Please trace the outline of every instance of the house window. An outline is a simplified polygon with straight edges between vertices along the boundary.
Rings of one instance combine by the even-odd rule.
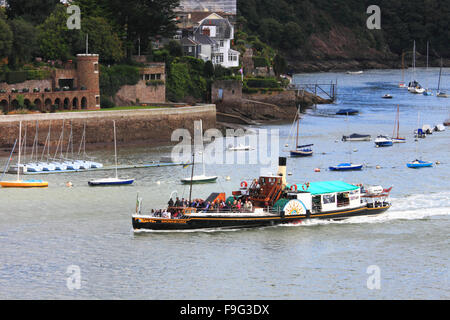
[[[192,47],[188,47],[188,52],[191,53],[192,53]]]
[[[222,52],[220,55],[219,53],[219,63],[223,63],[224,59],[224,56]]]
[[[98,63],[94,63],[94,72],[97,73],[98,73]]]
[[[228,60],[231,61],[237,61],[237,55],[230,52],[229,52],[228,56]]]
[[[159,80],[161,79],[161,74],[156,74],[156,79]]]
[[[224,40],[220,40],[220,47],[224,47]]]

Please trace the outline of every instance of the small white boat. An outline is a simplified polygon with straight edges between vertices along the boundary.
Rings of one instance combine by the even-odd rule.
[[[379,135],[375,140],[374,142],[377,147],[385,147],[392,146],[393,144],[393,140],[388,137],[384,135]]]
[[[347,71],[347,74],[354,75],[364,74],[363,73],[363,71]]]
[[[392,99],[393,97],[393,96],[389,94],[386,94],[382,96],[382,98],[387,99]]]
[[[239,144],[240,145],[233,147],[235,146],[229,145],[227,149],[227,150],[232,151],[246,151],[253,150],[253,148],[251,146]]]
[[[185,184],[196,183],[211,183],[216,181],[218,177],[216,176],[197,175],[195,175],[195,176],[187,178],[181,179],[181,182]]]
[[[434,131],[438,132],[445,131],[445,126],[442,124],[438,124],[434,127]]]

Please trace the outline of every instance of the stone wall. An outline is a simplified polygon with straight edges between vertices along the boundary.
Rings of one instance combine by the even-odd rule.
[[[188,107],[131,110],[121,111],[100,111],[65,113],[35,114],[0,116],[0,147],[6,151],[10,150],[18,136],[19,121],[22,121],[23,136],[27,130],[27,145],[31,146],[35,136],[36,125],[38,125],[39,132],[38,137],[40,146],[43,147],[50,127],[51,145],[55,147],[61,134],[64,120],[64,144],[67,149],[67,140],[72,126],[74,141],[74,150],[78,148],[83,131],[84,124],[86,123],[86,144],[106,144],[111,145],[113,141],[113,120],[116,120],[117,140],[118,144],[146,143],[169,144],[172,133],[175,129],[182,128],[193,130],[193,122],[202,118],[204,130],[216,127],[216,105],[201,105]]]
[[[114,101],[116,105],[121,106],[126,106],[135,105],[141,103],[165,103],[165,85],[161,84],[155,85],[147,85],[145,80],[141,80],[135,85],[126,85],[121,87],[114,97]]]
[[[235,80],[217,80],[212,84],[211,95],[211,99],[212,103],[240,105],[242,97],[242,82]]]

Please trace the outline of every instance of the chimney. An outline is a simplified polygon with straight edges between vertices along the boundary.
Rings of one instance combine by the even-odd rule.
[[[277,175],[282,177],[282,183],[285,187],[286,183],[286,157],[279,157],[279,163]]]

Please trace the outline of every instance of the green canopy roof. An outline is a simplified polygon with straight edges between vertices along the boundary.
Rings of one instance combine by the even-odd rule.
[[[350,191],[358,189],[360,187],[345,182],[339,181],[325,181],[321,182],[311,182],[308,189],[306,191],[311,193],[313,195],[332,193]],[[297,191],[303,191],[302,184],[297,184]],[[288,188],[291,188],[292,185],[287,185]]]

